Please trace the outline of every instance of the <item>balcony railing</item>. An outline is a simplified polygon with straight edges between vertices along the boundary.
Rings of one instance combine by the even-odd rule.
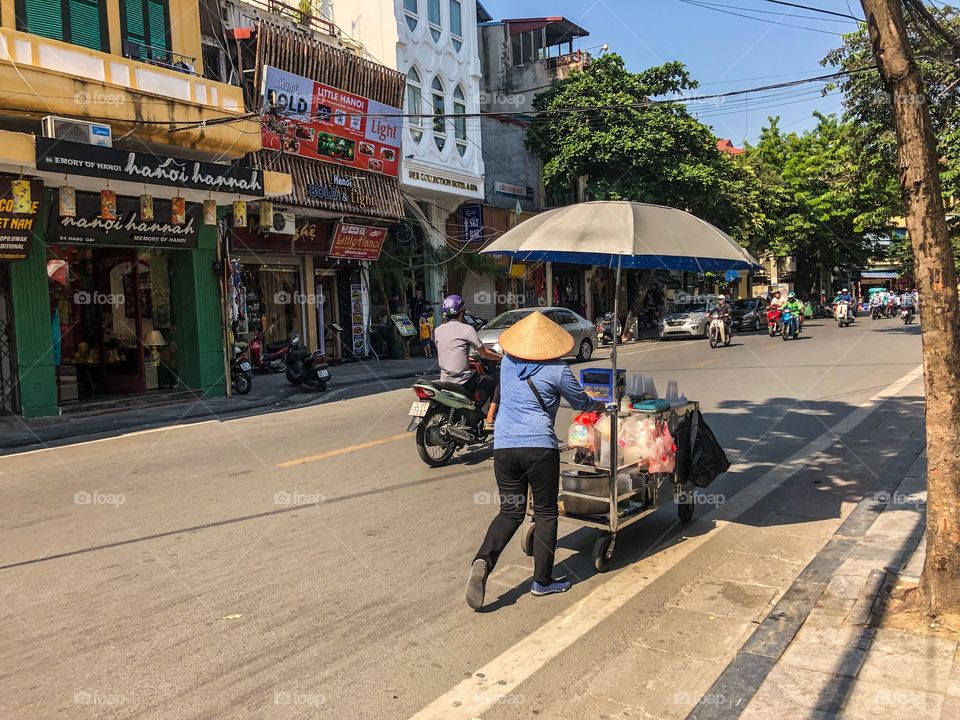
[[[311,0],[304,0],[299,3],[287,3],[280,0],[239,0],[239,4],[249,6],[263,13],[286,19],[307,30],[334,37],[338,37],[340,33],[336,24],[319,15],[319,10]]]
[[[196,75],[195,64],[197,58],[174,52],[168,49],[154,46],[127,39],[123,44],[123,57],[180,72]]]
[[[582,50],[578,50],[564,55],[549,57],[546,58],[546,65],[548,69],[556,69],[573,65],[588,65],[593,57],[587,52]]]
[[[75,77],[118,87],[134,92],[146,93],[217,109],[230,113],[242,113],[244,109],[242,89],[237,87],[200,77],[176,65],[173,52],[164,57],[146,60],[127,58],[7,28],[0,28],[0,62],[12,63],[20,69],[30,68],[62,76]],[[193,60],[178,54],[179,61]]]

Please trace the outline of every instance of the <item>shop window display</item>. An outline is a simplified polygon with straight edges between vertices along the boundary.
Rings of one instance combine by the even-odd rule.
[[[292,332],[303,332],[302,294],[299,265],[244,264],[241,271],[240,310],[238,333],[248,337],[263,331],[267,343],[286,340]]]

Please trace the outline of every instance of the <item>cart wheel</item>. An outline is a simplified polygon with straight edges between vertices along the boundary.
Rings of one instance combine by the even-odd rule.
[[[687,523],[693,518],[695,507],[695,503],[693,494],[689,492],[689,498],[686,502],[678,503],[678,514],[680,522]]]
[[[525,528],[521,536],[521,548],[525,555],[529,556],[533,556],[534,531],[535,525],[531,522]]]
[[[593,558],[595,569],[599,572],[606,572],[609,568],[612,560],[613,552],[613,544],[611,535],[602,534],[595,542],[593,549]]]

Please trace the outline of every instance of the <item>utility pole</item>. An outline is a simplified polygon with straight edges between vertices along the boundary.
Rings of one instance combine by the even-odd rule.
[[[878,68],[892,104],[892,113],[897,136],[900,180],[906,211],[906,224],[914,254],[915,277],[920,291],[926,409],[926,438],[928,458],[926,556],[919,587],[910,597],[919,609],[956,627],[960,622],[960,459],[956,434],[960,424],[960,304],[958,300],[958,277],[946,221],[939,171],[937,145],[921,77],[907,39],[902,0],[861,0]]]

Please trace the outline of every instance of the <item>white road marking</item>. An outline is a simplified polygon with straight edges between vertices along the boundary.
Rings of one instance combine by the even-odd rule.
[[[714,528],[663,550],[619,571],[584,598],[530,634],[414,715],[410,720],[470,720],[477,717],[508,695],[540,669],[648,586],[680,560],[701,546],[729,524],[726,518],[735,517],[775,490],[820,453],[867,418],[884,400],[897,394],[908,385],[922,378],[922,367],[917,367],[866,401],[842,420],[723,504],[696,521],[695,525]],[[751,466],[748,462],[731,466],[730,473],[742,472]]]
[[[18,458],[29,455],[60,450],[65,450],[76,447],[105,442],[142,435],[188,428],[193,428],[203,425],[220,422],[216,420],[206,420],[193,423],[188,423],[158,427],[125,433],[108,437],[79,442],[68,442],[68,444],[34,449],[0,456],[0,460],[8,458]],[[56,439],[49,442],[58,442]],[[41,439],[36,442],[43,442]]]

